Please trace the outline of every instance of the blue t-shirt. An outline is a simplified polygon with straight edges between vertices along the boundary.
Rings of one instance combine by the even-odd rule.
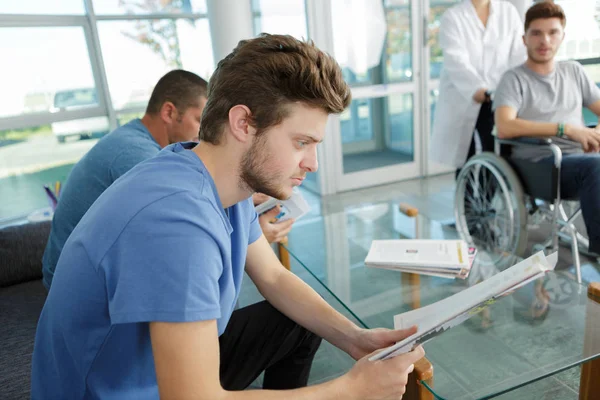
[[[194,143],[169,145],[155,157],[138,165],[108,188],[92,206],[74,230],[64,247],[54,279],[38,323],[32,362],[32,399],[159,399],[149,329],[149,321],[183,322],[216,319],[219,336],[223,333],[236,303],[242,280],[248,245],[258,239],[262,234],[251,199],[236,204],[224,211],[213,180],[198,156],[187,149]]]
[[[117,179],[139,163],[157,155],[161,149],[148,130],[142,123],[140,119],[135,119],[112,132],[103,138],[74,166],[63,188],[53,219],[50,234],[43,257],[43,281],[46,288],[50,287],[58,260],[64,245],[74,228],[97,198]]]

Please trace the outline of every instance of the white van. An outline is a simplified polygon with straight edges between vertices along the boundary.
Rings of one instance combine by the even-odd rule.
[[[109,125],[107,117],[102,116],[52,123],[51,128],[59,143],[64,143],[69,136],[76,136],[79,138],[90,138],[94,135],[101,135],[106,134],[109,130]],[[92,88],[80,88],[78,89],[73,89],[57,91],[54,95],[53,104],[53,111],[73,110],[98,105],[96,89]]]

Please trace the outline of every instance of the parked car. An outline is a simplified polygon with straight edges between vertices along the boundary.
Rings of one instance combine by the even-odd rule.
[[[51,124],[52,131],[60,143],[64,143],[68,137],[89,138],[93,136],[100,136],[109,132],[109,125],[107,117],[93,117],[67,121],[57,122]],[[94,88],[78,88],[58,91],[54,94],[53,107],[53,112],[69,110],[74,110],[93,106],[98,104],[97,93]]]

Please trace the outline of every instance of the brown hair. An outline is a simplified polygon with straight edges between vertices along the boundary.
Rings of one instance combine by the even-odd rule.
[[[545,19],[556,18],[560,19],[563,29],[566,25],[566,16],[563,9],[560,5],[556,4],[551,0],[544,0],[537,3],[530,7],[526,13],[524,27],[526,33],[530,25],[534,20],[541,19]]]
[[[289,104],[300,101],[310,107],[321,109],[330,114],[342,112],[349,104],[351,100],[350,88],[343,79],[340,67],[332,57],[318,49],[313,42],[302,42],[288,35],[272,35],[264,33],[253,39],[240,41],[232,53],[220,61],[209,82],[208,89],[208,100],[201,119],[200,140],[218,145],[223,129],[223,124],[228,121],[230,109],[237,105],[245,105],[251,110],[250,125],[257,129],[259,134],[283,121],[289,114]]]
[[[169,72],[160,78],[153,90],[147,106],[146,113],[156,115],[160,110],[162,106],[165,102],[172,102],[179,113],[183,113],[191,106],[199,107],[199,97],[207,97],[207,83],[204,79],[193,73],[188,71],[178,69]]]

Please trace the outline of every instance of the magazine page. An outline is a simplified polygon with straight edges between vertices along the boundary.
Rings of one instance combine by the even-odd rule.
[[[365,265],[380,266],[407,266],[416,267],[420,266],[435,267],[445,267],[460,270],[469,266],[469,251],[466,242],[459,240],[420,240],[414,239],[402,240],[376,240],[372,242],[371,247],[365,261]]]
[[[413,335],[373,356],[371,360],[388,358],[410,350],[417,344],[429,339],[435,333],[456,325],[451,323],[457,316],[461,322],[466,319],[463,314],[471,312],[473,316],[473,310],[479,310],[482,306],[486,306],[502,295],[519,287],[525,283],[542,276],[548,271],[554,269],[554,265],[550,265],[542,251],[534,255],[510,268],[493,276],[486,280],[445,299],[425,307],[398,315],[394,319],[396,328],[402,328],[417,325],[419,330]]]

